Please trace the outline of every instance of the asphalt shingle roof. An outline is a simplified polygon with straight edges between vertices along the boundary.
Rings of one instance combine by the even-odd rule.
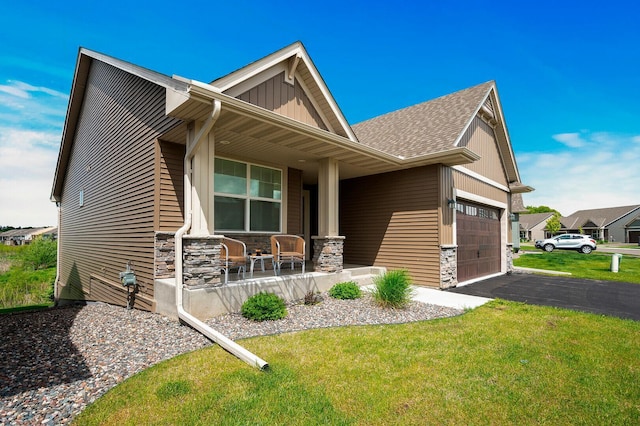
[[[352,127],[359,141],[363,144],[396,156],[407,158],[449,150],[455,147],[455,143],[495,83],[490,81],[485,83],[419,104],[385,114],[357,124]]]
[[[630,206],[625,206],[586,210],[580,210],[566,217],[561,217],[561,222],[564,228],[569,229],[573,229],[581,227],[590,221],[599,227],[605,226],[618,219],[630,213],[634,210],[639,209],[640,205],[632,205]]]

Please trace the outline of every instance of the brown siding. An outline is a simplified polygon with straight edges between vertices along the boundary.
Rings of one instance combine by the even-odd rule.
[[[438,180],[438,166],[430,166],[342,181],[340,191],[340,212],[341,234],[346,237],[344,251],[344,263],[383,266],[392,269],[404,268],[408,270],[415,284],[438,287],[440,283],[440,252],[438,238],[439,209]]]
[[[128,302],[121,291],[115,291],[109,283],[119,283],[119,272],[125,269],[127,261],[131,261],[140,285],[140,295],[135,307],[153,310],[153,281],[155,192],[154,187],[155,149],[154,140],[178,122],[164,115],[165,89],[94,59],[89,75],[82,108],[62,190],[60,241],[60,298],[83,298],[124,305]],[[79,192],[84,189],[84,206],[79,206]]]
[[[183,208],[184,200],[184,188],[183,184],[184,180],[183,172],[184,166],[185,146],[163,141],[156,141],[156,192],[157,196],[156,209],[156,224],[155,229],[159,231],[174,232],[184,224],[184,212]]]
[[[285,232],[289,234],[299,235],[303,234],[302,221],[302,170],[294,169],[289,168],[288,171],[287,204],[287,227]]]
[[[453,171],[452,168],[440,165],[439,170],[440,188],[442,189],[440,193],[441,198],[440,233],[440,244],[445,245],[451,245],[455,241],[453,233],[454,210],[449,206],[448,201],[454,199],[453,188],[454,188]]]
[[[293,86],[284,82],[284,72],[237,96],[242,100],[299,121],[327,130],[326,126],[323,122],[320,116],[297,80]]]
[[[454,184],[455,188],[500,202],[504,203],[508,203],[508,193],[502,190],[465,174],[457,170],[452,170]]]
[[[502,161],[499,151],[494,131],[489,125],[480,118],[476,116],[471,124],[463,136],[460,145],[465,146],[481,156],[480,160],[470,164],[465,165],[464,167],[503,185],[507,186],[507,180]]]

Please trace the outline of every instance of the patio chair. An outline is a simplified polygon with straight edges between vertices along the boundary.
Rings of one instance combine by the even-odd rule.
[[[290,262],[292,271],[295,263],[300,263],[302,267],[302,273],[305,273],[305,240],[301,237],[294,235],[273,235],[271,238],[271,249],[274,256],[274,265],[280,272],[282,263]]]
[[[247,252],[245,243],[241,241],[225,237],[224,237],[221,244],[221,251],[220,256],[222,263],[221,268],[225,273],[225,284],[227,283],[230,269],[234,268],[238,268],[238,278],[242,272],[242,278],[244,279],[246,270]]]

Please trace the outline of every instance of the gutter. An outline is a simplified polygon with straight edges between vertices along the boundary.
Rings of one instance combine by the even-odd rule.
[[[184,159],[184,191],[185,221],[183,225],[175,234],[175,265],[176,307],[179,318],[209,339],[241,360],[252,366],[262,370],[268,369],[268,363],[212,328],[186,311],[183,306],[183,265],[182,261],[183,253],[182,237],[191,227],[192,220],[191,201],[192,190],[191,185],[191,161],[204,136],[208,134],[221,113],[221,104],[220,100],[214,100],[212,112],[190,148],[188,146]]]

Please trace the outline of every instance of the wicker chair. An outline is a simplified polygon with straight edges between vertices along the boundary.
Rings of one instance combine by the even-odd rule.
[[[241,241],[225,237],[224,237],[221,244],[221,251],[220,256],[222,263],[221,269],[225,271],[225,283],[227,283],[230,269],[234,268],[238,268],[238,278],[242,272],[242,278],[244,279],[246,270],[247,252],[245,243]]]
[[[274,256],[274,264],[280,272],[282,263],[290,262],[292,271],[295,263],[300,263],[302,267],[302,273],[305,273],[305,240],[301,237],[294,235],[273,235],[271,238],[271,249]]]

